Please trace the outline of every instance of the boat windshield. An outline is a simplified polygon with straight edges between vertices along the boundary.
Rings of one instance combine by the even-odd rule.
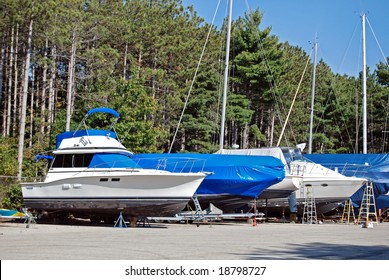
[[[295,162],[297,160],[302,161],[306,161],[306,159],[304,158],[302,153],[300,149],[298,148],[294,148],[296,149],[291,150],[292,157]]]
[[[112,153],[98,153],[94,154],[60,154],[56,155],[54,160],[52,164],[52,168],[77,168],[81,167],[88,168],[140,168],[138,164],[127,155],[126,154]]]
[[[89,165],[89,168],[140,168],[140,166],[133,160],[127,155],[123,154],[111,153],[113,154],[105,153],[103,154],[96,154],[94,155],[92,160]]]
[[[282,152],[289,167],[292,161],[309,161],[303,155],[300,149],[298,148],[281,148]]]

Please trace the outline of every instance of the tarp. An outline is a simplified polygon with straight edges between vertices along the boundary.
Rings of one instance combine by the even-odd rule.
[[[281,148],[279,147],[272,147],[270,148],[261,148],[241,149],[222,149],[217,151],[216,154],[227,154],[244,155],[271,156],[272,156],[279,159],[286,165],[288,164],[287,160],[286,160]]]
[[[355,176],[365,178],[372,182],[377,209],[389,207],[389,200],[388,196],[384,196],[389,192],[389,154],[308,154],[304,157],[331,169],[338,169],[339,172],[347,176]],[[359,205],[362,200],[365,187],[362,187],[350,198]]]
[[[5,217],[16,218],[25,217],[25,214],[22,213],[16,210],[10,209],[5,209],[1,208],[0,211],[0,217]]]
[[[175,172],[198,172],[202,171],[212,173],[203,180],[197,191],[197,194],[221,194],[243,196],[255,198],[266,188],[283,180],[285,176],[284,165],[280,160],[270,156],[263,156],[259,157],[236,155],[198,154],[140,154],[131,156],[142,168],[157,168]]]

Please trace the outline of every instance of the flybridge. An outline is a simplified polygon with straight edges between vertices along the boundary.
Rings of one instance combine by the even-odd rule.
[[[112,109],[104,107],[99,107],[101,108],[96,108],[89,110],[80,123],[75,131],[67,131],[60,134],[56,136],[56,148],[58,149],[64,139],[77,138],[82,137],[78,140],[80,144],[86,146],[88,143],[88,136],[105,136],[108,138],[118,139],[116,133],[112,130],[117,121],[120,117],[119,113]],[[103,113],[111,115],[115,117],[115,118],[112,122],[107,130],[95,129],[88,129],[86,122],[87,118],[92,115],[97,113]],[[80,130],[81,126],[83,126],[86,128],[84,130]]]
[[[67,131],[57,135],[56,138],[56,147],[58,150],[61,146],[62,142],[66,139],[73,139],[72,142],[74,142],[73,147],[78,145],[79,146],[87,146],[89,142],[89,136],[103,136],[107,138],[117,139],[116,134],[114,131],[106,130],[93,129],[89,130]],[[99,143],[99,146],[101,146],[101,143]],[[68,140],[66,141],[70,141],[72,140]]]

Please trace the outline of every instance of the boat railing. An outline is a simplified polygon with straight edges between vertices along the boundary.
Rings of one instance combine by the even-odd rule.
[[[304,173],[310,174],[319,166],[321,171],[322,171],[321,175],[327,175],[330,173],[336,172],[342,175],[352,177],[366,177],[367,174],[371,166],[367,164],[356,164],[344,163],[346,164],[332,163],[321,164],[310,162],[313,164],[307,165],[299,165],[298,163],[292,164],[291,171],[292,175],[304,175]]]
[[[137,164],[142,168],[162,170],[168,171],[176,173],[191,172],[204,172],[204,168],[206,159],[191,158],[187,158],[183,157],[184,158],[137,158]]]
[[[303,176],[306,171],[306,167],[305,165],[293,164],[292,164],[290,168],[290,171],[291,175],[298,176]]]
[[[146,169],[163,170],[172,172],[176,173],[199,172],[204,172],[204,168],[206,160],[205,159],[187,158],[178,159],[162,158],[141,158],[136,160],[132,159],[118,160],[106,161],[94,164],[87,167],[81,167],[74,166],[70,167],[60,167],[60,169],[67,168],[65,169],[79,170],[74,175],[85,172],[119,169],[131,170],[133,171],[141,169]],[[34,181],[37,182],[41,182],[45,180],[46,174],[37,174]]]
[[[334,170],[345,176],[365,177],[369,171],[371,167],[368,163],[362,164],[353,164],[349,163],[341,164],[337,164],[333,163],[335,164],[326,164],[327,168]]]

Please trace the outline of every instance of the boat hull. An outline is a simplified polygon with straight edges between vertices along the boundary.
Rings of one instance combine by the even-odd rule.
[[[72,172],[60,179],[55,177],[64,175],[63,170],[57,174],[52,170],[49,179],[44,182],[22,183],[22,190],[25,206],[32,209],[50,212],[66,212],[74,214],[88,213],[97,215],[108,214],[117,214],[121,212],[129,216],[168,216],[173,215],[182,210],[191,198],[204,178],[204,173],[170,173],[162,171],[134,169],[135,170],[122,170],[112,171],[104,170],[84,172]]]
[[[87,198],[29,198],[25,199],[25,203],[28,208],[44,211],[50,213],[54,213],[58,214],[63,213],[68,213],[73,215],[76,217],[114,217],[118,217],[121,211],[123,215],[131,217],[143,217],[154,216],[158,217],[163,216],[173,216],[180,211],[184,209],[190,198],[165,198],[152,197],[144,198],[126,198],[122,197],[114,198],[97,198],[89,197]]]
[[[368,181],[364,178],[350,177],[328,177],[324,180],[321,178],[309,178],[305,177],[302,181],[305,188],[300,191],[297,191],[296,194],[297,201],[301,201],[305,200],[307,190],[307,186],[311,186],[312,195],[315,199],[316,202],[340,202],[345,200],[352,196],[359,189]]]

